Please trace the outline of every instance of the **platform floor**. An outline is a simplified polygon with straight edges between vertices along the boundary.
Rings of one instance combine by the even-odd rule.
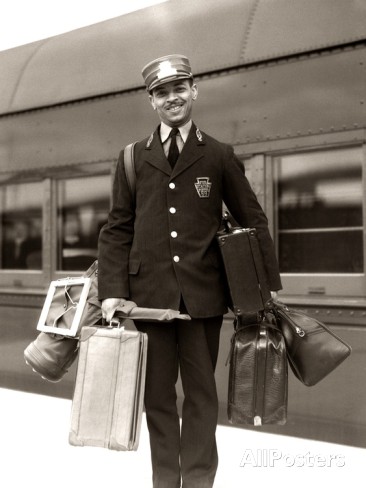
[[[68,435],[71,401],[52,397],[4,389],[0,389],[0,487],[5,488],[85,488],[116,487],[151,488],[151,468],[146,421],[143,417],[140,445],[137,452],[118,452],[92,447],[73,447],[68,444]],[[238,488],[252,486],[267,486],[273,488],[330,486],[336,488],[359,485],[357,479],[366,461],[366,450],[352,447],[222,426],[218,426],[217,435],[220,462],[214,488]]]

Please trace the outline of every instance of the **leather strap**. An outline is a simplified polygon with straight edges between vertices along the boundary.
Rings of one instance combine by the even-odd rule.
[[[134,149],[137,142],[129,144],[125,147],[124,152],[124,165],[126,177],[130,192],[133,199],[135,199],[136,193],[136,177],[134,159]]]
[[[256,345],[256,370],[254,407],[254,425],[258,426],[262,424],[265,411],[264,412],[265,401],[266,368],[266,363],[268,343],[268,336],[266,327],[263,323],[258,325]]]
[[[255,230],[249,232],[248,238],[253,259],[254,266],[256,271],[259,287],[264,309],[265,309],[272,305],[271,295],[265,270],[262,256]]]

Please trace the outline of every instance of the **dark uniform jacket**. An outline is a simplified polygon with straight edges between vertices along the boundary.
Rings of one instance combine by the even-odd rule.
[[[173,171],[166,159],[157,129],[151,137],[137,143],[135,147],[136,202],[129,191],[125,173],[122,150],[118,161],[113,189],[113,200],[108,222],[102,229],[99,240],[99,298],[121,297],[133,300],[141,307],[170,308],[178,310],[182,297],[190,315],[197,318],[210,317],[226,313],[228,304],[225,282],[219,249],[215,237],[221,223],[223,201],[237,222],[243,227],[256,227],[265,263],[270,289],[277,290],[281,288],[278,266],[271,237],[268,230],[267,219],[254,194],[245,175],[243,164],[236,157],[231,146],[224,144],[201,132],[192,123],[192,128]]]

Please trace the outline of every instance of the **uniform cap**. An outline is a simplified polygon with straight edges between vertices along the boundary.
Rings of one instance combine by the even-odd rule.
[[[161,57],[150,62],[142,69],[142,73],[147,89],[149,92],[158,86],[175,80],[182,79],[193,78],[190,63],[187,57],[178,54],[174,54]]]

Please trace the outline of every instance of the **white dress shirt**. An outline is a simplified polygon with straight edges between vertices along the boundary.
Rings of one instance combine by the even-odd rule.
[[[186,141],[188,137],[192,124],[192,119],[182,126],[178,128],[179,132],[177,135],[176,139],[179,152],[181,152]],[[172,129],[173,128],[169,126],[162,122],[161,121],[160,130],[160,136],[164,151],[166,157],[168,156],[171,139],[169,136]]]

